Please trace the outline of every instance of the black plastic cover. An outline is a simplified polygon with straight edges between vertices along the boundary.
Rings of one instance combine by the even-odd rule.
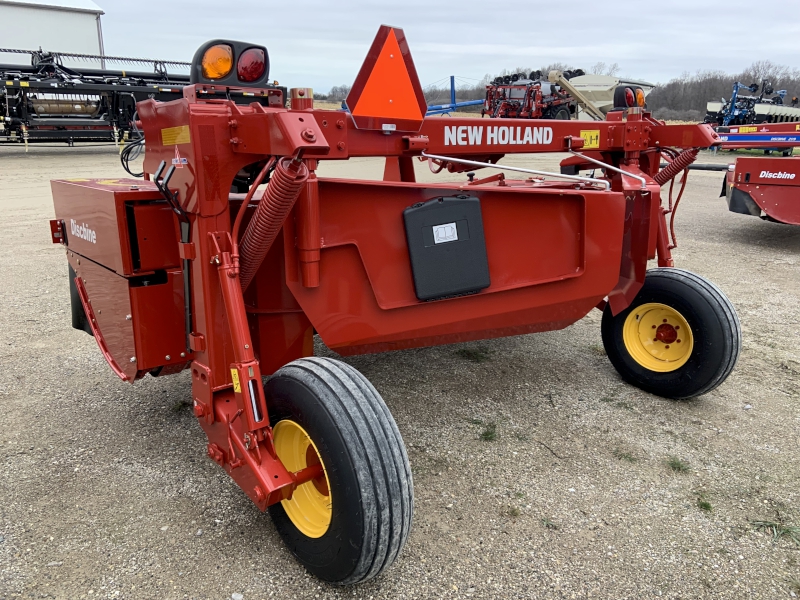
[[[433,300],[478,292],[490,285],[490,279],[479,198],[465,196],[443,197],[416,204],[404,210],[403,215],[416,295],[419,300]]]

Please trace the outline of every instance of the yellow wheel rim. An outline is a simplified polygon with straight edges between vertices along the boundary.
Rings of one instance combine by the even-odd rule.
[[[656,372],[672,372],[683,366],[690,358],[693,348],[693,334],[687,322],[680,312],[669,306],[658,303],[648,303],[639,306],[632,310],[626,319],[623,328],[623,341],[630,356],[640,365],[649,370]]]
[[[278,457],[289,472],[296,472],[315,464],[322,464],[324,476],[304,483],[297,487],[290,499],[281,501],[287,515],[295,526],[305,535],[312,538],[318,538],[325,534],[331,524],[332,508],[329,482],[327,472],[316,447],[308,434],[298,423],[287,419],[278,422],[273,430],[275,449]]]

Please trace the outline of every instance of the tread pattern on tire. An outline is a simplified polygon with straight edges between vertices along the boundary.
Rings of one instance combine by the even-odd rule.
[[[692,281],[700,293],[704,295],[709,303],[718,307],[718,312],[725,320],[727,326],[722,328],[726,335],[726,343],[730,345],[730,350],[727,354],[729,360],[720,369],[712,380],[695,395],[699,396],[708,393],[720,385],[733,370],[738,360],[742,346],[742,339],[741,328],[738,316],[726,295],[712,282],[690,271],[671,267],[672,268],[655,268],[647,271],[650,277],[665,277],[679,281],[684,280]]]
[[[380,395],[366,378],[351,366],[330,358],[313,357],[296,360],[282,367],[275,375],[288,375],[300,380],[312,390],[341,429],[342,436],[352,442],[347,445],[352,454],[352,461],[356,468],[363,501],[364,544],[360,558],[352,573],[337,583],[343,585],[358,583],[373,578],[394,562],[408,538],[413,518],[413,482],[409,462],[401,436],[391,415]]]

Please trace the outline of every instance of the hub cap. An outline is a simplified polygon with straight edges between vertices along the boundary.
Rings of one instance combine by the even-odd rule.
[[[275,449],[278,457],[289,472],[296,472],[313,465],[322,464],[324,476],[305,482],[296,488],[291,498],[281,502],[287,515],[295,526],[305,535],[312,538],[318,538],[325,534],[331,524],[332,506],[328,476],[317,449],[305,430],[298,423],[287,419],[278,422],[273,430]]]
[[[649,370],[657,372],[669,372],[677,370],[687,362],[691,355],[693,347],[693,334],[687,322],[679,312],[670,306],[658,303],[648,303],[635,308],[626,318],[623,329],[623,341],[628,352],[637,363]]]

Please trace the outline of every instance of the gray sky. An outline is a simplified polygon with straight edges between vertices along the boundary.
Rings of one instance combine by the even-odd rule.
[[[332,85],[351,84],[381,23],[403,27],[423,86],[452,74],[476,80],[505,68],[536,67],[558,61],[586,69],[599,61],[620,64],[622,75],[660,83],[687,71],[718,69],[736,73],[756,60],[767,59],[790,67],[800,66],[800,12],[797,0],[774,1],[742,0],[591,1],[513,2],[492,0],[452,2],[405,0],[392,3],[366,0],[242,1],[172,0],[95,0],[101,7],[106,53],[189,61],[199,44],[212,38],[226,38],[265,44],[270,52],[271,76],[283,85],[312,87],[326,93]],[[758,8],[766,3],[774,8],[763,11]]]

